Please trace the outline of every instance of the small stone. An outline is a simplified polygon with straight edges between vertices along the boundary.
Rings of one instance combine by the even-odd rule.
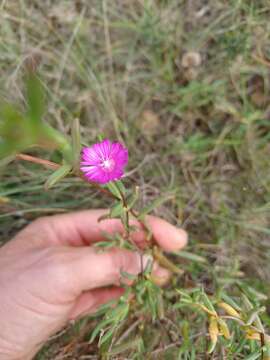
[[[182,58],[182,62],[181,63],[184,68],[187,68],[198,67],[201,65],[202,61],[200,53],[194,51],[190,51],[190,52],[185,53]]]

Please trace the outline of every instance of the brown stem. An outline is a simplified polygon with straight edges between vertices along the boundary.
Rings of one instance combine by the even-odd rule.
[[[42,165],[46,167],[54,170],[59,168],[61,165],[54,162],[53,162],[36,157],[26,154],[20,153],[15,155],[17,159],[26,161]],[[91,182],[88,181],[80,171],[76,175],[86,182],[89,183],[101,192],[102,192],[114,199],[119,199],[106,189],[103,188],[98,184]]]
[[[16,159],[22,160],[42,165],[46,167],[54,170],[58,169],[61,165],[51,161],[42,159],[37,157],[26,154],[21,153],[16,155]],[[74,174],[76,174],[76,175],[89,184],[89,183],[99,191],[116,200],[119,200],[119,198],[106,189],[102,188],[100,185],[93,182],[89,182],[80,171]],[[137,219],[142,226],[143,230],[148,234],[150,234],[151,233],[144,222],[139,220],[138,215],[133,209],[129,209],[126,214],[127,218],[127,223],[129,227],[129,212]],[[123,203],[123,206],[128,209],[126,199],[124,195],[118,186],[118,188],[119,192],[121,196],[121,199]],[[130,238],[130,231],[128,227],[127,232],[127,238]],[[138,247],[135,243],[134,245],[138,248]]]
[[[22,160],[24,160],[30,162],[39,164],[51,169],[57,169],[61,166],[60,165],[54,162],[53,162],[36,157],[26,154],[18,153],[20,154],[16,154],[16,158]]]
[[[263,348],[265,345],[265,337],[263,333],[261,331],[260,334],[260,339],[262,351],[261,349],[261,359],[263,360],[264,358],[265,353],[263,349]]]
[[[92,182],[91,182],[85,178],[83,174],[82,173],[78,173],[80,174],[77,174],[81,179],[89,184],[90,184],[94,187],[99,191],[116,200],[119,200],[118,197],[114,196],[111,192],[106,189],[101,187],[99,184]]]
[[[146,235],[146,239],[147,241],[148,247],[152,247],[154,241],[151,229],[148,226],[144,220],[140,219],[139,218],[139,213],[137,213],[134,209],[130,209],[130,213],[135,217],[142,227],[142,228]]]

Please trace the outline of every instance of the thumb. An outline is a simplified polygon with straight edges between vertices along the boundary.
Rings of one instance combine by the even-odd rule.
[[[72,286],[78,293],[96,288],[112,285],[119,285],[121,276],[121,271],[123,271],[133,275],[137,275],[145,268],[147,264],[152,258],[148,255],[141,255],[137,252],[134,252],[122,249],[115,248],[105,252],[99,252],[95,249],[90,247],[82,247],[78,248],[74,248],[70,249],[70,256],[71,260],[69,263],[69,268],[72,274],[69,274]]]

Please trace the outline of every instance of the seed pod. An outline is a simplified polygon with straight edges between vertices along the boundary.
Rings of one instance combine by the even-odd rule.
[[[224,302],[222,302],[218,304],[218,306],[224,309],[228,315],[238,318],[241,318],[240,314],[230,305]]]
[[[260,341],[261,337],[259,333],[257,331],[250,328],[246,329],[246,339],[253,340],[255,340]]]
[[[208,353],[212,353],[214,350],[217,343],[217,341],[219,333],[218,323],[216,317],[211,316],[209,322],[209,333],[211,341],[210,348],[209,346]]]
[[[227,339],[230,339],[230,332],[227,324],[223,319],[219,318],[218,321],[219,326],[221,334]]]
[[[214,312],[210,310],[205,306],[202,304],[194,304],[197,306],[207,313],[208,314],[214,317],[218,317],[217,316],[216,312]]]

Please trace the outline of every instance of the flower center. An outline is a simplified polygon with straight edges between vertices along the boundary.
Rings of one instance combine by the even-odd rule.
[[[102,162],[102,166],[105,171],[109,171],[109,172],[113,170],[115,165],[115,161],[112,159],[107,159]]]

